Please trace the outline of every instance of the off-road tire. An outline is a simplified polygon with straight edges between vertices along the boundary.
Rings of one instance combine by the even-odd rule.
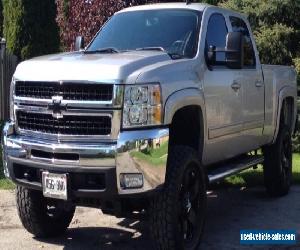
[[[273,145],[268,146],[264,148],[264,158],[265,156],[264,165],[264,181],[266,189],[269,195],[274,196],[281,196],[286,195],[289,191],[292,181],[292,147],[291,134],[290,130],[287,126],[283,125],[280,128],[276,141]]]
[[[195,150],[186,146],[173,146],[170,150],[168,159],[166,179],[164,189],[152,200],[150,212],[150,227],[153,239],[156,249],[167,250],[179,250],[196,249],[200,243],[201,237],[203,230],[205,220],[206,208],[206,185],[204,171],[203,167],[201,166],[201,162]],[[191,245],[186,245],[179,224],[180,224],[178,204],[178,198],[180,194],[182,179],[187,168],[191,164],[200,171],[196,174],[199,178],[199,193],[201,201],[199,203],[200,205],[198,210],[200,218],[197,217],[197,222],[199,225],[199,230],[197,230],[197,234],[194,241]]]
[[[65,232],[72,220],[75,210],[75,206],[64,206],[64,201],[53,200],[49,203],[49,199],[44,197],[41,192],[35,190],[31,190],[23,187],[18,186],[16,190],[16,200],[18,213],[21,221],[26,230],[37,237],[42,238],[53,237],[61,235]],[[55,216],[49,215],[49,204],[57,204],[56,212],[55,210]]]

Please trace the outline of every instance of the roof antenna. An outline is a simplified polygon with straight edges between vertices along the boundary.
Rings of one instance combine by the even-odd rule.
[[[187,5],[193,2],[192,0],[186,0],[186,5]]]

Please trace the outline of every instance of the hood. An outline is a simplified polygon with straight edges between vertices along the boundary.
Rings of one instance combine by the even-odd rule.
[[[61,81],[66,80],[104,82],[127,82],[130,77],[131,79],[131,84],[138,76],[138,72],[144,67],[165,61],[171,61],[170,57],[165,53],[157,51],[135,51],[131,52],[128,52],[112,54],[85,54],[81,52],[77,52],[51,55],[39,57],[20,63],[17,68],[14,77],[19,80],[34,81]]]

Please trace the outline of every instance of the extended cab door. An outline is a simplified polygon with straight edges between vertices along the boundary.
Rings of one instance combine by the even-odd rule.
[[[259,60],[258,56],[254,47],[254,42],[249,31],[250,29],[242,18],[243,17],[235,16],[230,15],[229,18],[231,26],[233,32],[241,32],[244,36],[244,67],[240,71],[240,82],[242,85],[242,106],[243,128],[243,142],[245,149],[251,150],[256,148],[260,146],[260,141],[262,137],[262,133],[264,122],[264,84],[261,66]]]

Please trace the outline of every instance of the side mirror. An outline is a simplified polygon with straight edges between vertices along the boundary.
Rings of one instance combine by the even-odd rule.
[[[84,38],[81,36],[77,36],[75,42],[75,51],[79,51],[84,49]]]
[[[226,65],[230,68],[235,69],[239,69],[243,68],[244,62],[244,54],[243,50],[244,46],[244,37],[242,33],[240,32],[229,32],[227,35],[226,42],[226,46],[225,50],[226,54]]]

